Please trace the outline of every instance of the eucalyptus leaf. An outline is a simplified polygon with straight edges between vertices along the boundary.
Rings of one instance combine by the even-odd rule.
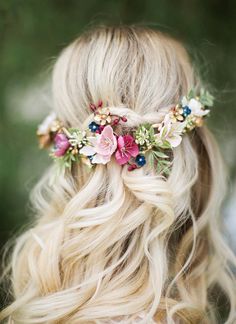
[[[155,157],[153,153],[154,152],[150,152],[148,156],[148,161],[151,167],[153,168],[154,166]]]
[[[154,132],[154,128],[152,127],[149,128],[149,133],[151,137],[154,137],[155,133]]]
[[[164,149],[171,149],[172,148],[170,143],[166,140],[162,141],[164,142],[158,143],[158,147]]]
[[[200,94],[200,101],[204,106],[208,106],[209,107],[213,106],[214,98],[209,92],[203,89],[201,89]]]
[[[165,158],[163,159],[169,158],[167,157],[169,156],[164,153],[160,151],[153,151],[153,154],[158,157],[161,158]]]

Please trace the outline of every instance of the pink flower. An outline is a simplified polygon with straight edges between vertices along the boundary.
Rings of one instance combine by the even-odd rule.
[[[64,155],[69,147],[70,147],[70,144],[68,139],[65,134],[61,133],[57,133],[54,139],[55,145],[55,153],[54,151],[55,156],[59,157]]]
[[[122,165],[126,163],[130,160],[131,157],[135,157],[139,154],[139,150],[138,146],[135,142],[134,138],[130,135],[125,135],[123,136],[119,136],[118,139],[118,148],[115,154],[116,159],[118,163],[118,164]]]
[[[111,157],[111,156],[115,151],[117,147],[117,143],[116,136],[114,135],[112,127],[110,125],[106,126],[105,126],[101,133],[102,134],[96,134],[96,136],[94,137],[88,137],[88,138],[90,145],[87,145],[80,149],[80,153],[87,156],[92,156],[92,163],[99,164],[105,164],[110,161]]]

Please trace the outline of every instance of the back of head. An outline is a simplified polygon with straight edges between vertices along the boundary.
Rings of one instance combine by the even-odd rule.
[[[213,323],[217,322],[217,305],[214,300],[219,291],[226,297],[228,308],[228,321],[233,320],[236,294],[228,262],[235,263],[234,257],[224,242],[218,228],[220,207],[225,186],[222,161],[217,145],[207,127],[203,126],[184,136],[180,145],[171,153],[172,164],[169,176],[160,175],[149,165],[131,172],[124,166],[118,165],[114,159],[105,165],[97,165],[90,170],[83,163],[74,164],[72,168],[51,181],[55,171],[54,164],[48,171],[36,187],[32,196],[37,216],[33,228],[24,233],[17,241],[11,260],[14,302],[2,312],[2,318],[9,316],[17,323],[133,323],[137,321],[150,322]],[[54,109],[58,117],[65,125],[85,129],[91,117],[90,104],[101,100],[115,115],[127,115],[126,132],[143,123],[160,123],[173,105],[191,89],[200,90],[201,82],[193,68],[186,51],[179,42],[160,32],[147,28],[122,26],[118,27],[100,27],[84,33],[63,51],[56,63],[53,73],[53,87]]]

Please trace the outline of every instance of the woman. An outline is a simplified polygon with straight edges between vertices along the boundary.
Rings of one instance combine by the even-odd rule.
[[[9,275],[12,281],[13,302],[1,312],[0,317],[12,323],[223,323],[233,323],[235,319],[236,290],[235,279],[230,269],[236,264],[235,257],[223,240],[219,225],[220,208],[225,188],[224,169],[218,147],[205,122],[214,98],[205,90],[182,45],[168,36],[146,27],[116,27],[99,27],[83,34],[64,50],[57,61],[53,73],[53,84],[54,112],[39,126],[38,133],[41,147],[52,146],[50,155],[56,160],[36,187],[32,199],[36,213],[34,226],[17,239],[11,258]],[[220,318],[219,295],[225,302],[225,316]]]

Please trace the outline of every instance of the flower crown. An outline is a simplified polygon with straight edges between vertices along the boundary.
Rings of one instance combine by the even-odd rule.
[[[157,169],[157,173],[161,173],[168,174],[171,166],[170,156],[169,152],[181,144],[182,137],[185,133],[203,125],[204,119],[211,111],[207,108],[213,105],[213,96],[207,91],[201,89],[200,94],[196,96],[195,91],[191,90],[187,96],[182,97],[180,103],[172,107],[166,115],[161,123],[157,124],[144,123],[140,125],[130,133],[122,134],[118,134],[119,125],[127,122],[127,117],[111,114],[109,107],[103,107],[102,100],[95,104],[90,104],[90,108],[94,115],[94,119],[88,126],[88,130],[81,130],[77,128],[66,128],[61,121],[57,119],[55,112],[48,116],[38,128],[37,132],[41,149],[52,146],[50,155],[56,160],[60,162],[63,168],[71,168],[72,163],[81,161],[91,167],[97,164],[107,164],[114,154],[116,162],[120,165],[128,165],[128,171],[143,167],[148,162]]]

